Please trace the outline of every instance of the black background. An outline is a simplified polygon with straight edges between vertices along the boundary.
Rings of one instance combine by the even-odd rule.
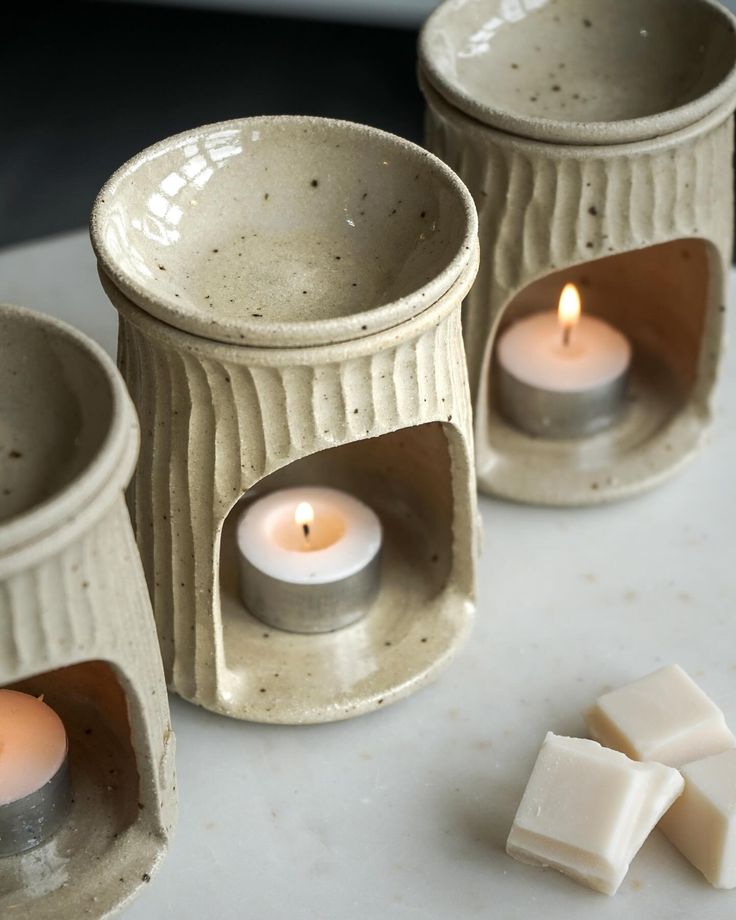
[[[95,193],[110,174],[129,157],[160,138],[205,123],[233,117],[261,114],[312,114],[359,120],[420,142],[423,104],[415,79],[416,31],[409,30],[153,6],[59,1],[49,6],[21,2],[11,13],[2,12],[2,52],[0,56],[0,246],[86,225]]]
[[[17,0],[10,11],[0,10],[0,247],[86,225],[93,198],[107,177],[131,156],[160,138],[212,121],[257,114],[311,114],[343,118],[373,125],[421,143],[423,102],[416,83],[416,30],[137,4]]]

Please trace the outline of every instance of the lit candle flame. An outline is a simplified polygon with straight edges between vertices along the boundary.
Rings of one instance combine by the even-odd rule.
[[[308,540],[310,535],[310,525],[314,519],[314,510],[312,506],[309,502],[304,501],[297,504],[295,511],[294,517],[296,524],[302,528],[306,540]]]
[[[563,345],[569,345],[570,337],[573,328],[578,323],[581,311],[581,299],[577,288],[573,283],[569,283],[564,286],[560,296],[558,308],[558,320],[563,331]]]

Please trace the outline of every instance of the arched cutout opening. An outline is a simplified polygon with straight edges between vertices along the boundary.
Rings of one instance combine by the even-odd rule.
[[[0,859],[0,914],[7,907],[21,907],[46,898],[50,900],[92,863],[100,873],[125,833],[137,820],[140,813],[138,772],[133,748],[126,696],[114,669],[104,661],[90,661],[46,672],[8,685],[4,688],[44,697],[44,701],[61,717],[67,733],[73,798],[68,818],[55,834],[36,848],[25,853]]]
[[[434,422],[331,448],[298,460],[264,478],[233,507],[224,524],[221,537],[220,594],[224,652],[232,707],[238,713],[267,721],[293,721],[296,701],[302,714],[298,721],[314,721],[345,717],[343,698],[355,699],[355,688],[362,685],[366,701],[403,695],[446,654],[449,638],[459,629],[445,611],[447,595],[471,591],[464,561],[454,559],[454,525],[458,515],[468,516],[452,476],[456,432],[452,426]],[[370,506],[381,519],[384,537],[379,591],[361,621],[334,632],[312,635],[285,632],[265,625],[246,610],[239,596],[235,529],[246,504],[276,489],[300,485],[327,485],[350,492]]]
[[[714,246],[702,239],[681,239],[626,253],[621,253],[551,273],[525,287],[505,306],[495,325],[487,363],[487,410],[476,419],[476,434],[479,444],[479,478],[492,483],[493,492],[511,497],[551,504],[582,504],[634,491],[662,476],[695,449],[706,412],[713,374],[709,372],[717,356],[704,353],[706,325],[717,320],[721,270]],[[555,310],[561,289],[570,281],[579,287],[585,313],[603,318],[629,338],[633,348],[633,361],[625,402],[613,426],[590,437],[557,441],[531,437],[515,428],[506,421],[497,399],[495,345],[501,333],[513,322],[536,311]]]

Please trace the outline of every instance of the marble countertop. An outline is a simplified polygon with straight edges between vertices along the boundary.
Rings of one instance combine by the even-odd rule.
[[[130,920],[379,920],[498,918],[508,920],[545,916],[546,920],[725,918],[735,915],[736,894],[712,889],[656,830],[646,842],[613,900],[582,888],[554,872],[525,867],[504,855],[505,838],[544,733],[584,734],[581,711],[603,690],[623,683],[677,660],[723,708],[733,729],[736,723],[736,359],[731,353],[718,391],[716,422],[703,453],[677,477],[649,495],[611,506],[584,510],[547,510],[480,499],[486,542],[479,570],[477,623],[456,663],[430,687],[386,710],[348,722],[294,729],[228,721],[172,697],[172,715],[177,741],[181,817],[170,854],[151,884],[123,915]],[[51,313],[81,328],[115,354],[116,315],[101,291],[86,233],[82,231],[0,252],[0,299]],[[736,275],[731,276],[731,302],[736,304]]]

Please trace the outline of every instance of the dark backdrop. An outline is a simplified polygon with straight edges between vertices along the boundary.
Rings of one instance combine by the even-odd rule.
[[[0,67],[0,246],[85,225],[94,195],[111,172],[132,155],[159,138],[211,121],[256,114],[312,114],[359,120],[420,142],[423,104],[415,80],[415,31],[138,5],[57,1],[46,6],[17,0],[14,13],[3,11],[2,48]]]
[[[344,118],[378,126],[421,143],[423,103],[415,81],[415,30],[177,8],[63,0],[47,4],[34,0],[8,0],[0,16],[2,51],[0,55],[0,246],[86,225],[94,195],[110,173],[132,155],[160,138],[210,121],[255,114],[312,114]]]

